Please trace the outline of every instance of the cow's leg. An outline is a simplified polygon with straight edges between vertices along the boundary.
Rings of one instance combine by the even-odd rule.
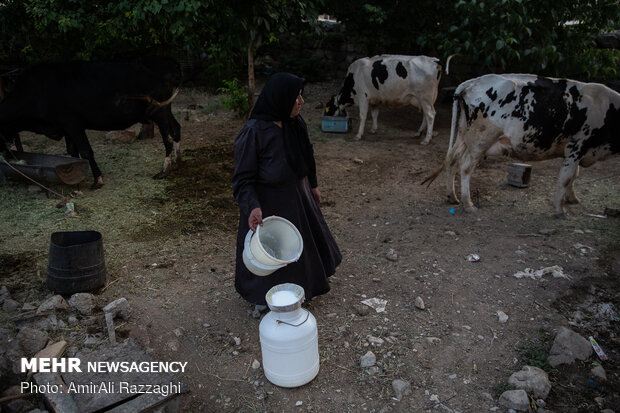
[[[141,128],[138,134],[137,139],[140,140],[146,139],[150,139],[154,137],[154,123],[151,121],[144,123],[141,124]]]
[[[433,106],[429,104],[425,104],[427,105],[423,105],[423,115],[424,119],[423,124],[426,123],[426,135],[424,139],[419,143],[423,145],[427,145],[431,141],[432,135],[435,116],[436,112]],[[422,131],[422,128],[418,132],[419,135]]]
[[[470,179],[479,158],[472,156],[471,152],[466,152],[462,157],[460,163],[461,187],[461,201],[466,212],[475,212],[477,209],[473,204],[471,200],[470,191]]]
[[[170,122],[171,128],[171,133],[173,138],[174,156],[173,162],[178,166],[182,161],[181,142],[180,144],[181,136],[181,126],[179,122],[175,119],[170,108],[168,111],[168,117]]]
[[[154,176],[155,179],[160,179],[165,177],[169,174],[172,169],[172,152],[173,146],[169,138],[168,132],[168,128],[158,125],[161,133],[165,149],[165,156],[162,171]]]
[[[82,159],[87,159],[89,163],[94,179],[93,185],[90,188],[95,189],[102,187],[104,183],[103,184],[102,174],[95,160],[93,151],[91,147],[86,134],[83,129],[72,128],[65,136],[66,147],[68,152],[73,151],[73,152],[77,151]]]
[[[377,129],[377,122],[379,111],[379,106],[377,105],[371,105],[370,110],[371,110],[372,126],[370,133],[375,134]]]
[[[369,102],[364,99],[360,99],[359,104],[360,123],[357,135],[352,139],[356,140],[360,140],[364,132],[365,123],[367,118],[368,108],[368,103]]]
[[[165,156],[162,170],[153,177],[155,179],[160,179],[168,176],[172,169],[173,164],[172,155],[173,145],[170,138],[171,136],[171,116],[168,116],[167,110],[169,110],[169,107],[165,107],[153,114],[153,119],[160,131],[165,149]]]
[[[558,180],[558,184],[554,200],[554,206],[557,216],[563,218],[567,218],[566,210],[564,209],[563,202],[567,193],[567,188],[569,193],[574,191],[572,185],[578,173],[579,161],[569,158],[565,158],[560,169]]]
[[[426,115],[425,117],[423,113],[421,125],[416,133],[415,137],[421,136],[422,132],[426,129],[427,124]]]
[[[574,188],[574,183],[577,178],[579,174],[579,164],[576,168],[575,173],[572,179],[568,185],[566,189],[566,193],[564,199],[564,201],[568,204],[577,204],[580,202],[575,193]]]

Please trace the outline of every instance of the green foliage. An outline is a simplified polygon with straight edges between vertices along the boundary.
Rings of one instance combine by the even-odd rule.
[[[20,55],[14,48],[8,50],[4,44],[0,45],[4,55],[16,61],[22,60],[33,61],[81,58],[90,59],[141,53],[144,54],[155,49],[164,50],[172,48],[183,49],[190,49],[200,42],[205,35],[203,20],[204,13],[210,3],[198,0],[186,0],[174,2],[167,0],[123,0],[119,1],[93,0],[88,2],[73,0],[9,0],[0,7],[0,25],[4,29],[2,33],[16,33],[12,43],[20,46]],[[21,16],[17,21],[15,14]]]
[[[449,30],[450,36],[444,38],[432,33],[420,36],[420,43],[431,42],[437,45],[437,49],[447,54],[454,53],[461,53],[468,57],[471,61],[482,65],[484,71],[503,71],[534,72],[543,74],[563,76],[568,73],[575,75],[605,73],[606,69],[601,66],[602,60],[597,58],[593,48],[593,36],[597,35],[601,29],[610,28],[613,22],[610,18],[615,13],[618,17],[618,6],[607,0],[598,1],[594,8],[591,1],[557,0],[500,0],[492,1],[460,0],[454,6],[455,15],[465,17],[455,20]]]
[[[231,81],[225,80],[223,82],[225,86],[218,89],[218,92],[226,94],[226,97],[221,98],[221,101],[228,110],[235,111],[239,117],[244,117],[247,113],[249,109],[248,94],[248,86],[239,87],[238,80],[239,79],[235,78]]]
[[[361,4],[352,1],[334,2],[327,4],[330,13],[342,19],[347,24],[347,35],[363,40],[367,54],[386,53],[415,54],[425,54],[444,58],[453,53],[459,53],[463,55],[459,60],[477,68],[479,73],[498,72],[521,72],[566,77],[582,78],[586,80],[604,79],[616,75],[620,54],[617,50],[597,50],[594,46],[594,38],[602,32],[613,30],[620,21],[620,5],[617,0],[460,0],[448,3],[431,0],[418,0],[414,8],[407,2],[393,2],[386,0],[366,0]]]
[[[602,80],[617,76],[620,58],[619,50],[599,50],[594,47],[594,39],[599,33],[617,28],[620,21],[620,5],[617,0],[457,0],[453,2],[438,2],[434,0],[419,0],[415,2],[376,0],[326,2],[320,0],[101,0],[7,0],[0,3],[0,66],[9,67],[37,61],[81,58],[96,59],[152,53],[179,53],[201,60],[211,84],[217,84],[241,72],[248,61],[248,48],[260,56],[262,45],[278,46],[282,35],[318,32],[316,17],[320,11],[336,16],[346,24],[346,38],[363,43],[365,56],[383,53],[422,54],[444,58],[453,53],[462,53],[457,63],[466,64],[480,73],[497,72],[524,72],[591,80]],[[282,61],[294,71],[310,72],[317,67],[314,60],[300,49],[283,57]]]
[[[551,336],[545,331],[541,331],[538,339],[534,341],[525,340],[518,345],[518,349],[523,365],[527,365],[541,368],[542,369],[547,372],[551,372],[553,368],[547,361],[550,345]]]

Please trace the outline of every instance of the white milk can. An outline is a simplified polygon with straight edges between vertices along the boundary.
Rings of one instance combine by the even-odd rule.
[[[283,387],[297,387],[308,383],[318,374],[319,368],[318,335],[316,319],[310,312],[300,307],[305,297],[303,288],[295,284],[288,283],[275,286],[266,293],[266,300],[271,311],[264,316],[259,327],[259,331],[264,373],[268,380],[275,385]]]

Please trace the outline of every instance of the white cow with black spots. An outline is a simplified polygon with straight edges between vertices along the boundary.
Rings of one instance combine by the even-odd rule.
[[[596,83],[584,83],[572,80],[549,78],[527,74],[490,74],[461,83],[455,91],[449,148],[442,166],[422,182],[431,183],[443,169],[447,169],[447,194],[449,202],[458,203],[454,188],[455,166],[459,165],[461,178],[461,201],[467,211],[476,211],[471,200],[469,187],[471,175],[480,159],[485,155],[509,155],[520,160],[529,161],[543,160],[558,157],[564,158],[559,174],[558,184],[553,204],[558,215],[566,217],[564,203],[578,203],[573,186],[580,166],[587,167],[612,155],[620,153],[620,94],[604,85]]]
[[[437,97],[442,68],[439,59],[425,56],[380,55],[370,58],[362,58],[355,61],[350,65],[343,85],[338,95],[332,96],[325,109],[325,116],[338,116],[345,113],[345,108],[356,104],[359,108],[360,119],[359,129],[354,139],[359,141],[363,134],[369,106],[373,122],[371,133],[376,133],[378,112],[381,105],[397,107],[411,105],[421,110],[423,114],[423,119],[416,136],[421,134],[426,128],[426,135],[421,144],[428,144],[432,138],[433,126],[436,112],[434,106]],[[446,74],[449,68],[450,55],[446,64]]]

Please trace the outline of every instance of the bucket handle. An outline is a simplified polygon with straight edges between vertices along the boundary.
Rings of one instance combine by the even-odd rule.
[[[308,320],[310,312],[306,310],[305,310],[307,314],[305,320],[297,324],[293,324],[280,320],[276,320],[277,324],[284,324],[289,325],[295,327],[297,327],[303,324]]]

